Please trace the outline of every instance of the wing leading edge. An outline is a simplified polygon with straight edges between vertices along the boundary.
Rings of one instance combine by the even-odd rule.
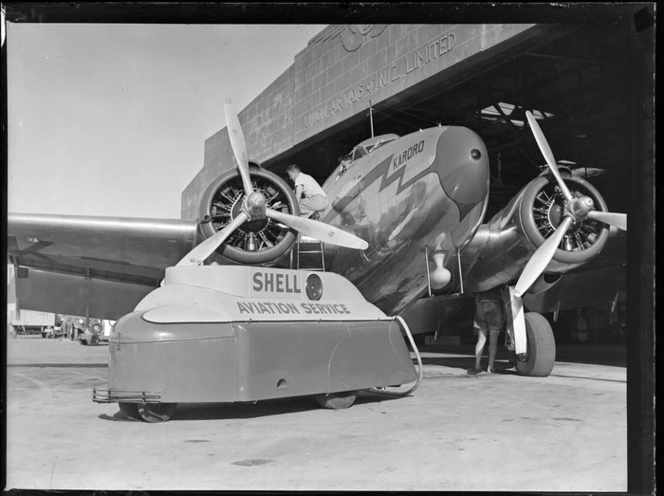
[[[131,310],[144,295],[160,283],[166,267],[176,264],[197,242],[197,225],[195,221],[163,219],[51,215],[42,214],[8,214],[8,260],[17,267],[16,280],[17,297],[22,308],[78,315],[89,315],[99,318],[115,319]]]

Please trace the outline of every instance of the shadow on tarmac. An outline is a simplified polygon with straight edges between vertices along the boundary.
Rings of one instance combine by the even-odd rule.
[[[556,345],[556,362],[563,362],[609,366],[626,367],[626,347],[619,345]],[[418,347],[420,353],[440,353],[441,357],[432,357],[422,358],[423,364],[438,365],[467,369],[473,368],[474,362],[474,344],[452,346],[432,345],[423,345]],[[506,362],[509,358],[509,354],[503,345],[499,345],[496,360]],[[485,346],[482,364],[486,365],[488,359],[487,350]],[[445,356],[446,354],[467,355],[467,357],[451,356]]]
[[[255,403],[240,402],[234,403],[179,403],[176,411],[170,421],[193,420],[222,420],[247,419],[290,414],[322,409],[315,400],[315,396],[303,396],[299,397],[283,398],[259,401]],[[354,405],[362,404],[379,403],[386,400],[399,399],[378,395],[380,394],[361,391],[358,395]],[[131,422],[138,421],[126,416],[118,410],[114,415],[98,414],[99,419],[108,421]]]

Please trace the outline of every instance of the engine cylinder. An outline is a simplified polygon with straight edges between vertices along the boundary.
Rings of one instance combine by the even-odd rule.
[[[258,215],[240,225],[218,249],[218,253],[227,259],[237,263],[257,265],[269,265],[277,261],[288,252],[296,238],[296,232],[287,227],[264,216]],[[243,210],[246,197],[239,172],[234,169],[219,176],[208,185],[201,198],[198,215],[200,236],[205,240],[220,230]],[[254,191],[261,192],[265,203],[264,207],[297,216],[300,214],[298,204],[292,190],[286,182],[274,173],[250,164],[250,176]],[[254,204],[249,206],[255,212],[259,211]]]
[[[544,176],[536,179],[527,187],[522,198],[517,219],[523,233],[533,245],[537,249],[551,236],[563,217],[564,199],[555,180],[552,176]],[[552,260],[565,264],[578,264],[588,261],[602,250],[607,240],[609,231],[607,226],[599,222],[586,218],[572,224],[568,230],[568,235],[562,240],[563,247],[556,250]],[[573,195],[589,197],[593,202],[596,210],[607,211],[606,205],[601,195],[590,183],[581,178],[572,176],[565,176],[564,180]]]
[[[533,180],[503,209],[479,229],[473,241],[461,254],[465,289],[471,292],[484,291],[499,285],[514,282],[535,252],[555,231],[563,217],[565,201],[553,176],[543,175]],[[567,271],[590,260],[604,248],[608,235],[608,229],[604,224],[587,218],[570,225],[567,235],[549,263],[546,272],[555,273]],[[585,180],[571,176],[564,176],[567,185],[574,196],[586,196],[592,199],[596,210],[607,210],[605,202],[597,190]]]

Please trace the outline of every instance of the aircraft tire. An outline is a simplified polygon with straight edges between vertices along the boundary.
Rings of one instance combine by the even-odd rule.
[[[138,413],[138,404],[132,403],[120,402],[119,404],[120,412],[125,416],[133,420],[140,420],[140,417]]]
[[[348,408],[353,405],[357,397],[356,392],[340,392],[342,393],[321,394],[316,396],[316,399],[320,406],[327,409],[335,410]]]
[[[527,359],[524,361],[517,360],[516,368],[519,375],[539,377],[547,377],[551,372],[555,363],[556,349],[555,341],[552,329],[548,321],[540,314],[533,312],[529,312],[525,314],[525,319],[527,339]]]
[[[145,403],[143,404],[137,404],[137,408],[139,417],[146,422],[151,423],[159,423],[168,421],[173,415],[177,407],[177,403]]]

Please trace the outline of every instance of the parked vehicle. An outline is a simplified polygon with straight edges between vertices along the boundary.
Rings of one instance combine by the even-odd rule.
[[[49,333],[54,335],[56,323],[55,320],[55,314],[51,313],[29,310],[23,310],[17,311],[14,303],[8,303],[8,315],[10,326],[10,335],[14,337],[21,335],[41,334],[45,338]]]
[[[97,345],[104,342],[108,342],[112,326],[115,322],[115,321],[91,319],[89,327],[83,332],[79,334],[79,342],[83,345]]]

